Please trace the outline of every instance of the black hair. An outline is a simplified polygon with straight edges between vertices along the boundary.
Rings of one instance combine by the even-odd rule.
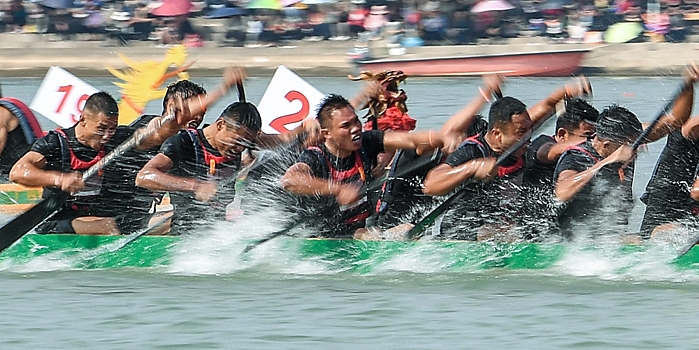
[[[200,85],[188,80],[181,80],[170,84],[167,88],[166,93],[163,99],[163,114],[166,113],[168,101],[175,98],[179,96],[184,100],[191,98],[191,97],[206,94],[206,90]]]
[[[642,125],[636,115],[627,109],[614,104],[604,109],[600,114],[596,129],[596,134],[599,139],[621,143],[626,143],[635,140],[642,132]]]
[[[577,129],[582,122],[584,121],[594,125],[596,124],[599,118],[599,111],[586,101],[580,98],[573,99],[565,100],[565,113],[556,120],[555,130],[563,129],[571,132]]]
[[[236,102],[227,106],[221,114],[219,118],[224,120],[228,124],[237,127],[243,127],[256,134],[261,128],[262,121],[259,112],[254,104],[247,102]]]
[[[476,135],[481,134],[487,131],[488,129],[488,123],[481,114],[477,114],[476,117],[469,127],[466,131],[466,136],[469,137]]]
[[[512,116],[516,114],[521,114],[526,112],[526,105],[517,99],[509,96],[506,96],[493,102],[490,108],[488,122],[489,130],[496,126],[508,124],[512,121]]]
[[[337,94],[330,94],[324,98],[318,108],[317,113],[317,118],[321,128],[326,129],[331,125],[332,112],[346,107],[352,107],[351,103],[345,98]]]
[[[113,118],[117,118],[119,114],[118,106],[116,102],[112,96],[108,93],[104,91],[100,91],[93,94],[86,100],[83,112],[88,112],[91,114],[95,115],[99,113],[103,113],[107,116]]]

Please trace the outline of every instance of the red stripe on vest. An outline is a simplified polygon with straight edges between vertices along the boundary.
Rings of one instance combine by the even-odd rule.
[[[355,164],[353,168],[344,171],[340,171],[334,168],[327,157],[325,157],[325,152],[320,148],[315,146],[307,148],[313,150],[318,151],[323,154],[331,173],[331,179],[335,181],[340,182],[359,174],[362,180],[365,181],[366,177],[363,166],[361,158],[358,151],[354,151],[355,159]]]
[[[507,166],[502,166],[502,165],[498,167],[498,177],[502,177],[510,175],[522,169],[524,165],[524,161],[523,157],[518,157],[513,165]],[[481,150],[485,153],[489,153],[487,148],[478,138],[479,135],[475,135],[466,139],[462,144],[468,143],[469,141],[475,143],[480,146]],[[486,157],[490,157],[492,154],[485,154]]]
[[[583,141],[577,145],[573,145],[566,148],[565,151],[572,150],[576,150],[581,152],[587,155],[594,160],[595,164],[601,160],[599,158],[595,156],[590,152],[580,146],[581,145],[587,141]]]
[[[85,170],[98,162],[102,158],[105,156],[105,152],[104,148],[100,150],[98,154],[90,161],[83,161],[77,158],[74,153],[70,146],[69,142],[66,142],[68,148],[70,159],[70,168],[73,170]],[[68,141],[68,138],[64,131],[61,128],[54,130]]]

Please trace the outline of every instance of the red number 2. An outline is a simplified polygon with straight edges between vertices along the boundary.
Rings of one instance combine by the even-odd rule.
[[[308,99],[301,93],[297,91],[291,91],[284,96],[290,103],[296,100],[300,101],[302,105],[300,111],[287,115],[279,117],[275,119],[270,123],[270,127],[277,131],[281,133],[285,133],[289,131],[286,127],[286,125],[302,121],[309,113],[310,107]]]

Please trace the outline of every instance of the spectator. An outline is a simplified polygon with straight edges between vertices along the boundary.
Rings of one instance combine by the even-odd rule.
[[[8,27],[10,27],[7,29],[16,32],[22,32],[24,27],[27,23],[27,13],[25,8],[22,3],[22,0],[12,0],[8,10],[5,14],[4,18],[1,18],[2,22]]]
[[[371,32],[371,37],[377,39],[381,36],[381,32],[387,20],[386,16],[388,13],[386,4],[380,6],[376,5],[371,7],[371,11],[364,21],[364,29]]]
[[[439,5],[435,2],[429,2],[425,5],[426,15],[423,19],[420,26],[423,33],[423,39],[427,42],[436,42],[444,40],[447,27],[447,20],[445,16],[441,14],[438,7]]]
[[[358,33],[365,31],[364,24],[365,20],[369,13],[367,9],[363,7],[365,0],[352,0],[352,7],[348,15],[349,30],[353,38],[357,38]]]
[[[161,32],[159,43],[161,45],[169,45],[183,43],[187,37],[191,40],[192,36],[197,36],[197,34],[194,30],[189,20],[187,15],[182,15],[176,17],[171,21],[166,29]]]

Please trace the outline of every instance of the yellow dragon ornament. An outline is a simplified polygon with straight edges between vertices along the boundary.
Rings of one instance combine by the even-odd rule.
[[[142,115],[145,107],[149,101],[163,99],[167,89],[160,88],[167,80],[176,76],[180,80],[189,79],[189,75],[186,71],[193,63],[185,64],[187,57],[187,51],[184,45],[178,45],[169,49],[165,54],[165,58],[161,61],[149,61],[137,62],[130,59],[121,54],[117,54],[128,67],[122,70],[118,70],[108,66],[107,71],[124,82],[114,82],[113,84],[120,88],[121,98],[119,105],[119,124],[128,125]],[[169,68],[174,65],[175,71],[168,72]]]

